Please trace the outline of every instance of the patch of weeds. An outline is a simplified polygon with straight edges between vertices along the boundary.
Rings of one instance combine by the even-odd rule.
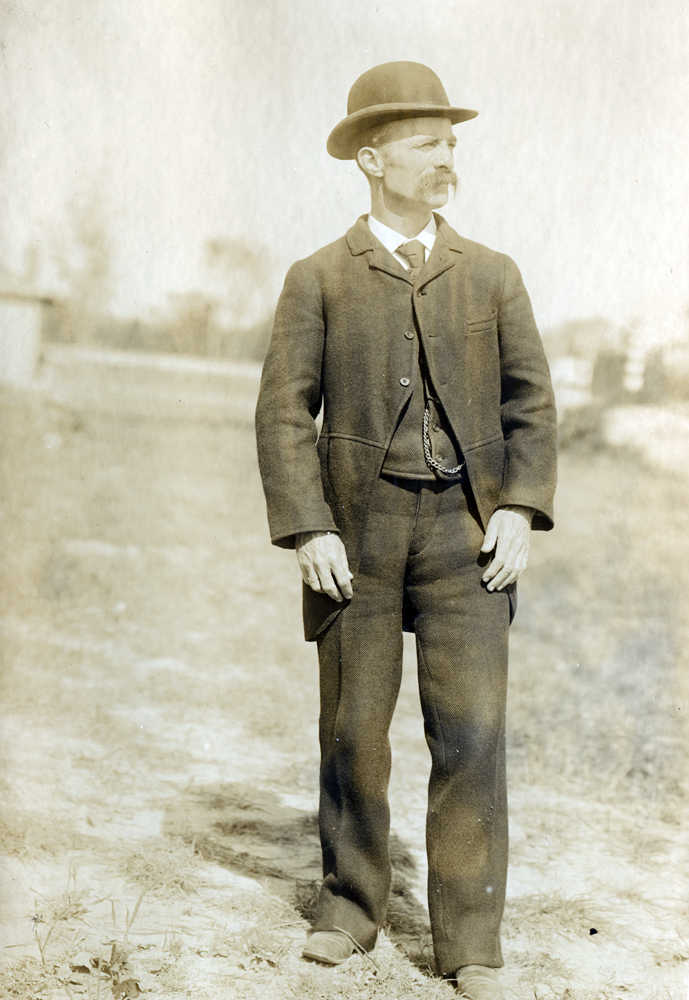
[[[682,940],[665,940],[663,941],[647,941],[646,946],[653,958],[657,966],[674,966],[679,965],[689,960],[689,942]]]
[[[244,876],[255,878],[289,879],[290,877],[283,869],[262,859],[247,851],[237,851],[225,844],[210,836],[197,836],[193,842],[196,850],[203,859],[212,862]]]
[[[77,877],[75,871],[70,871],[67,886],[60,897],[49,899],[38,893],[34,903],[35,911],[32,921],[33,928],[43,967],[48,968],[47,956],[48,945],[64,947],[71,922],[82,919],[90,910],[86,903],[91,893],[89,888],[77,889]],[[73,934],[72,946],[77,938],[75,933]]]
[[[220,957],[227,958],[230,954],[230,936],[228,933],[227,926],[215,927],[208,945],[208,954],[214,957]]]
[[[665,837],[660,836],[651,838],[642,834],[628,839],[625,844],[627,857],[633,865],[657,871],[657,866],[663,855],[669,854],[673,846]]]
[[[128,964],[133,950],[131,945],[126,941],[110,942],[110,954],[107,960],[100,955],[91,958],[91,964],[96,968],[108,975],[116,982],[118,981]],[[133,919],[128,924],[127,931],[130,929]],[[136,916],[136,907],[132,918]]]
[[[302,844],[305,838],[311,838],[317,841],[318,835],[318,818],[316,814],[310,814],[294,820],[276,821],[275,817],[260,818],[254,815],[244,817],[236,816],[224,821],[214,822],[213,827],[224,836],[247,836],[259,839],[266,843],[292,845]]]
[[[182,992],[186,990],[189,984],[189,972],[185,965],[178,961],[166,961],[161,969],[156,976],[157,982],[162,989],[166,991],[177,992]]]
[[[599,907],[591,900],[585,897],[567,897],[554,893],[537,893],[509,900],[505,914],[504,926],[506,933],[528,933],[536,937],[556,933],[578,938],[602,933],[609,939],[613,938],[618,931],[616,925],[601,915]]]
[[[247,920],[254,924],[261,924],[275,926],[285,926],[297,924],[299,921],[292,906],[288,902],[281,898],[265,891],[260,891],[237,894],[236,900]]]
[[[25,857],[29,850],[29,826],[25,820],[19,821],[18,817],[14,816],[10,819],[6,814],[0,818],[0,843],[2,847],[2,853],[6,856]]]
[[[47,819],[43,816],[25,813],[6,807],[0,819],[0,841],[3,855],[22,858],[39,854],[53,856],[65,849],[75,849],[83,844],[84,838],[76,835],[68,823],[57,818]]]
[[[630,993],[630,985],[606,983],[591,988],[571,987],[559,988],[555,990],[533,988],[534,1000],[624,1000],[628,997],[632,997],[636,1000],[673,1000],[667,989],[655,990],[642,996],[637,992]]]
[[[368,955],[356,955],[345,964],[333,970],[315,966],[300,966],[290,980],[290,1000],[341,1000],[355,996],[359,1000],[447,1000],[457,995],[449,983],[436,977],[431,978],[421,974],[397,950],[389,947]]]
[[[516,955],[513,960],[513,964],[529,970],[534,980],[539,980],[545,978],[555,978],[572,979],[571,969],[562,960],[545,951],[535,953],[531,952]]]
[[[220,821],[213,823],[213,828],[224,836],[244,836],[248,835],[258,837],[264,839],[270,828],[253,817],[237,817],[230,820]]]
[[[0,967],[0,996],[13,1000],[49,1000],[60,987],[59,982],[54,972],[48,970],[33,959],[25,958],[16,962],[8,963]]]
[[[155,838],[121,852],[117,862],[118,872],[152,892],[193,893],[211,885],[211,881],[204,877],[201,861],[193,843],[189,846],[182,841],[172,839],[166,840]]]
[[[224,935],[224,942],[233,953],[237,953],[244,959],[238,963],[240,967],[247,968],[265,963],[274,968],[278,968],[280,963],[290,950],[291,941],[284,928],[299,926],[301,922],[294,910],[286,901],[265,892],[244,895],[239,901],[247,925],[238,934]]]
[[[352,995],[352,983],[348,976],[337,976],[315,966],[303,966],[298,969],[296,974],[291,978],[290,991],[287,995],[291,1000],[344,1000]],[[357,994],[360,998],[363,994]]]
[[[256,924],[235,936],[233,942],[237,948],[248,960],[248,965],[264,963],[276,969],[289,950],[290,945],[280,933],[278,928]]]
[[[117,941],[110,941],[98,947],[96,954],[91,950],[76,951],[74,946],[64,950],[64,957],[61,966],[53,968],[62,990],[69,996],[87,993],[90,1000],[98,1000],[102,997],[111,996],[118,1000],[138,997],[141,991],[155,987],[154,977],[138,965],[134,956],[135,949],[129,941],[128,935],[137,916],[140,905],[147,890],[143,889],[132,911],[127,910],[126,924]],[[107,948],[107,958],[104,953]]]
[[[66,996],[83,995],[86,990],[90,997],[101,998],[103,984],[107,990],[121,983],[127,957],[126,936],[136,916],[143,893],[131,914],[127,913],[127,924],[123,944],[112,944],[109,961],[85,948],[84,925],[92,907],[103,901],[91,899],[92,889],[78,887],[76,872],[70,871],[66,888],[60,896],[49,898],[35,892],[35,914],[32,920],[35,939],[41,961],[26,960],[4,967],[0,973],[0,996],[22,1000],[51,1000],[58,995]]]
[[[435,958],[432,937],[430,931],[421,936],[404,938],[400,936],[390,935],[396,946],[409,961],[414,966],[423,974],[431,976],[435,975]]]
[[[106,996],[121,1000],[139,996],[141,990],[152,989],[155,985],[154,979],[146,969],[139,968],[132,960],[135,949],[128,939],[148,887],[142,889],[131,911],[127,906],[124,927],[117,928],[113,901],[111,900],[116,939],[107,941],[93,949],[84,944],[86,937],[80,925],[88,924],[86,918],[91,908],[105,899],[90,900],[90,889],[77,889],[75,872],[70,872],[69,885],[61,896],[54,900],[36,900],[36,915],[33,919],[35,935],[43,966],[41,984],[48,992],[39,992],[33,985],[26,996],[36,1000],[54,1000],[58,993],[71,997],[88,995],[91,1000],[105,1000]],[[7,994],[0,992],[0,996],[16,997],[23,1000],[26,994],[8,989]],[[175,955],[181,954],[181,945],[176,949],[174,939],[169,950]]]
[[[320,882],[317,880],[308,880],[296,879],[294,893],[292,898],[293,904],[300,915],[305,921],[312,922],[315,918],[320,888]]]
[[[183,941],[176,933],[172,932],[169,936],[166,933],[163,949],[169,953],[172,959],[178,961],[181,957],[184,950],[184,945]]]
[[[0,969],[0,996],[9,1000],[54,1000],[58,997],[88,996],[96,1000],[112,996],[128,996],[136,994],[117,994],[116,990],[119,978],[111,972],[106,963],[101,966],[98,958],[93,958],[87,953],[78,953],[58,966],[53,961],[42,967],[36,960],[24,959]],[[113,993],[109,993],[112,985]]]

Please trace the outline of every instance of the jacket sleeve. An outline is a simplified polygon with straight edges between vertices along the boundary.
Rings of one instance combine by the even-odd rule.
[[[272,543],[284,548],[295,548],[295,534],[306,531],[337,531],[330,509],[325,501],[316,444],[317,436],[315,420],[321,406],[321,376],[325,331],[321,290],[312,264],[307,260],[297,262],[289,271],[277,305],[273,331],[263,369],[256,413],[256,425],[259,465],[266,501]]]
[[[510,258],[505,257],[504,283],[498,312],[501,376],[501,419],[506,451],[504,473],[498,506],[521,505],[535,509],[532,525],[535,529],[548,530],[553,527],[553,499],[556,482],[557,426],[554,398],[548,365],[533,315],[530,301],[517,266]]]

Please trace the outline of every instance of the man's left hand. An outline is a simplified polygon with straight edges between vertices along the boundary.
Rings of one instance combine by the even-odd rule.
[[[489,591],[499,590],[516,581],[527,566],[533,510],[527,507],[511,506],[496,510],[489,521],[481,551],[485,553],[494,552],[494,557],[481,578]]]

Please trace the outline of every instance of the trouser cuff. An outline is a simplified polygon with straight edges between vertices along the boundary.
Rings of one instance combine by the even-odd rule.
[[[368,951],[373,949],[377,941],[378,927],[370,920],[356,903],[344,897],[336,897],[322,889],[313,926],[313,931],[330,931],[339,929],[349,934],[363,950]]]
[[[472,927],[467,925],[466,929],[458,934],[453,940],[434,941],[434,951],[437,974],[446,977],[452,976],[459,968],[469,965],[480,965],[490,968],[502,968],[503,962],[499,937],[482,933],[475,925]]]

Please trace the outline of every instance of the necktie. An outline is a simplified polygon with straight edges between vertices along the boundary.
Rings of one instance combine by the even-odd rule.
[[[405,258],[410,265],[409,276],[414,282],[418,274],[425,261],[425,247],[420,241],[415,239],[402,244],[397,248],[396,253]]]

